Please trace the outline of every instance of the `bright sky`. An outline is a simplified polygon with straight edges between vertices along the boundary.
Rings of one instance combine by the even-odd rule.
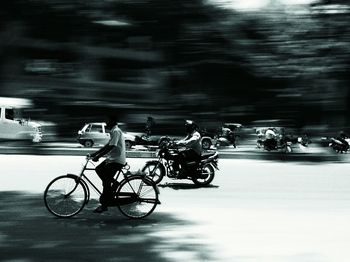
[[[236,9],[241,10],[249,10],[260,9],[266,7],[270,4],[272,3],[277,4],[287,5],[308,4],[315,2],[318,2],[318,0],[208,0],[208,2],[222,5],[228,8]]]

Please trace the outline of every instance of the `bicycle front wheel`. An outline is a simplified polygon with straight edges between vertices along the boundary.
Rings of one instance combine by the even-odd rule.
[[[121,183],[117,190],[116,195],[119,211],[120,209],[121,213],[130,218],[137,219],[144,218],[151,214],[159,203],[158,196],[158,190],[156,184],[152,181],[142,176],[133,176],[125,179]]]
[[[77,176],[60,176],[51,181],[48,185],[44,193],[44,199],[45,205],[49,211],[54,215],[58,217],[64,218],[68,218],[73,216],[79,213],[84,207],[86,203],[87,197],[87,190],[82,182],[78,178]]]

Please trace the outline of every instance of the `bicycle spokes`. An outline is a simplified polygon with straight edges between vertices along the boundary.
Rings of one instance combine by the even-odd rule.
[[[120,185],[117,193],[119,205],[118,206],[121,212],[127,216],[133,218],[143,218],[152,213],[157,204],[159,204],[158,195],[155,184],[153,182],[146,180],[141,176],[127,178],[129,179]],[[122,200],[125,196],[130,199],[126,200],[127,199]]]
[[[79,182],[73,177],[66,176],[62,176],[55,179],[49,184],[44,193],[45,204],[49,211],[53,214],[59,217],[69,217],[73,216],[78,213],[82,210],[86,202],[87,196],[87,192],[84,185],[79,181]]]

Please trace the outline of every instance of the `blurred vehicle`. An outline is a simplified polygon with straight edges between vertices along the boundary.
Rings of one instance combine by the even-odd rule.
[[[162,142],[172,140],[179,140],[183,139],[183,136],[165,135],[160,135],[144,134],[141,136],[136,136],[135,144],[137,145],[152,146],[156,146],[158,147]],[[211,146],[215,144],[215,135],[208,132],[200,131],[202,137],[201,140],[202,148],[206,150],[210,149]]]
[[[160,144],[165,141],[175,140],[179,140],[183,139],[185,135],[181,134],[182,132],[182,126],[178,125],[160,124],[159,123],[151,128],[146,128],[146,132],[141,135],[136,135],[135,144],[136,145],[150,146],[159,147]],[[215,145],[215,141],[216,133],[209,132],[205,129],[200,129],[198,130],[201,135],[201,140],[202,148],[206,150],[209,149],[213,145]]]
[[[237,137],[239,137],[239,131],[242,127],[242,124],[236,123],[224,123],[218,132],[216,144],[218,146],[226,146],[233,145],[236,149],[236,145]]]
[[[0,106],[1,110],[0,119],[0,139],[5,140],[24,140],[31,141],[37,143],[42,141],[42,137],[41,126],[39,123],[18,117],[21,109],[31,107],[33,106],[31,101],[27,99],[17,98],[12,98],[0,97]]]
[[[158,160],[148,161],[143,168],[142,171],[157,184],[160,183],[164,176],[174,179],[188,179],[192,180],[195,184],[201,186],[205,186],[210,184],[214,178],[215,174],[215,169],[219,170],[218,169],[218,153],[215,151],[210,153],[202,154],[200,161],[187,161],[182,165],[180,165],[180,169],[177,173],[175,166],[176,162],[175,161],[181,153],[181,149],[175,146],[174,141],[165,141],[160,145],[160,149],[158,152]]]
[[[332,138],[328,136],[323,136],[325,137],[321,137],[319,142],[322,147],[329,147],[331,142]]]
[[[257,140],[257,148],[261,148],[268,151],[283,151],[287,153],[293,151],[292,149],[292,145],[295,144],[299,144],[300,146],[307,147],[311,142],[307,135],[300,136],[296,136],[290,133],[288,134],[287,135],[284,127],[258,127],[260,128],[256,128],[256,133],[258,137]],[[276,135],[275,138],[275,143],[266,143],[266,133],[269,129],[274,131]]]
[[[261,127],[256,129],[256,133],[258,137],[257,140],[257,145],[256,143],[257,148],[262,149],[269,151],[275,151],[292,152],[292,146],[291,148],[292,142],[284,135],[285,131],[283,127]],[[269,139],[266,139],[266,135],[268,131],[270,131],[274,132],[275,136]]]
[[[216,139],[217,135],[215,133],[207,131],[206,129],[200,129],[199,132],[201,136],[201,144],[203,149],[206,150],[210,149],[212,145],[215,145],[216,143]]]
[[[330,138],[329,146],[336,152],[339,153],[344,153],[348,151],[350,147],[350,137],[344,133],[342,131],[339,136]]]
[[[346,141],[346,143],[343,142],[338,139],[334,138],[330,138],[331,141],[330,141],[329,145],[335,152],[340,153],[344,153],[348,151],[349,149],[350,139],[345,139]]]
[[[174,136],[170,137],[165,135],[153,135],[144,133],[144,134],[135,137],[135,145],[152,146],[156,146],[158,147],[162,142],[167,141],[171,139],[175,139],[179,138]]]
[[[210,149],[212,145],[219,146],[227,146],[232,145],[236,148],[236,137],[240,135],[237,134],[242,126],[241,124],[237,123],[224,123],[222,126],[213,132],[209,132],[208,130],[204,129],[200,129],[199,131],[202,137],[201,141],[202,145],[202,148],[206,150]]]
[[[92,123],[88,123],[84,125],[82,129],[78,131],[78,135],[77,139],[79,143],[83,145],[85,147],[91,147],[94,145],[104,145],[109,141],[110,137],[109,131],[106,128],[106,123],[104,122],[94,122]],[[125,139],[125,143],[126,149],[131,149],[132,146],[135,145],[136,136],[123,131]]]

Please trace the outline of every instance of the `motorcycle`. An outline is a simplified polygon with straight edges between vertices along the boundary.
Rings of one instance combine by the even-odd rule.
[[[330,138],[329,148],[330,146],[335,152],[340,153],[344,153],[348,151],[349,149],[350,142],[350,138],[345,138],[344,141],[339,140],[341,139],[334,138]]]
[[[236,144],[236,139],[237,135],[236,135],[232,132],[227,135],[220,134],[214,138],[216,138],[216,146],[220,147],[221,146],[228,146],[232,145],[235,149],[237,147]]]
[[[275,139],[269,139],[272,141],[265,140],[261,138],[260,137],[257,141],[257,148],[261,148],[268,151],[282,151],[288,153],[292,152],[292,141],[289,141],[291,140],[285,138]]]
[[[258,148],[262,148],[268,151],[279,150],[283,151],[287,153],[291,153],[293,151],[292,149],[292,145],[295,144],[299,144],[300,149],[301,148],[307,148],[311,141],[307,135],[306,134],[302,136],[286,135],[285,136],[279,135],[279,139],[275,139],[275,145],[264,142],[267,140],[263,140],[260,136],[257,141],[257,146]]]
[[[211,153],[206,153],[202,155],[200,161],[184,161],[186,162],[181,164],[174,162],[179,153],[180,155],[182,150],[176,147],[173,141],[164,141],[159,147],[158,156],[158,160],[148,161],[142,169],[142,173],[143,172],[157,184],[161,182],[164,176],[174,179],[189,179],[193,181],[196,185],[203,186],[209,185],[213,181],[215,174],[215,169],[219,171],[218,164],[218,154],[216,151]],[[179,165],[179,168],[176,168],[175,165]]]

